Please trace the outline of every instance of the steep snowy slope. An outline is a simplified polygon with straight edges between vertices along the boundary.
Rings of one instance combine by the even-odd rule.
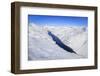
[[[30,24],[32,25],[29,25],[29,45],[28,56],[29,60],[44,60],[59,59],[71,59],[82,58],[86,58],[87,56],[87,32],[83,30],[83,26],[82,28],[76,27],[65,27],[57,26],[59,27],[51,26],[38,26],[34,24]],[[58,37],[59,37],[60,40],[65,44],[71,47],[77,54],[71,53],[66,51],[57,45],[48,34],[48,31],[50,31]]]

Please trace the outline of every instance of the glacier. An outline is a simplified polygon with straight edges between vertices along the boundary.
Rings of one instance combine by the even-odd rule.
[[[64,59],[76,59],[87,58],[88,56],[88,32],[87,27],[77,26],[51,26],[47,25],[43,26],[39,26],[33,23],[32,23],[27,27],[29,27],[28,36],[28,60],[49,60]],[[59,38],[63,43],[64,44],[67,46],[71,47],[75,52],[76,53],[72,53],[65,50],[57,45],[55,41],[53,41],[52,36],[51,38],[48,34],[48,30],[49,31]]]

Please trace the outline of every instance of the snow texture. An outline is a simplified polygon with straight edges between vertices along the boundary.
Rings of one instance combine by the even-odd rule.
[[[87,27],[77,26],[39,26],[35,24],[33,24],[33,23],[29,25],[28,38],[28,60],[48,60],[63,59],[74,59],[87,58],[88,56],[88,32]],[[48,31],[49,31],[56,36],[61,40],[61,42],[75,51],[75,53],[73,52],[74,53],[65,50],[57,45],[55,41],[54,41],[50,35],[48,35]]]

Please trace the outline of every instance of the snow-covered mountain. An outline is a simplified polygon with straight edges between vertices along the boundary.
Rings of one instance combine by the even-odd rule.
[[[88,36],[87,29],[86,27],[82,27],[76,26],[78,27],[72,26],[39,26],[34,24],[30,24],[32,25],[29,25],[29,42],[28,59],[31,60],[48,60],[63,59],[72,59],[87,58],[88,54]],[[48,31],[50,31],[56,36],[66,45],[72,48],[77,54],[73,53],[71,53],[65,50],[60,47],[53,41],[52,36],[51,38],[48,34]]]

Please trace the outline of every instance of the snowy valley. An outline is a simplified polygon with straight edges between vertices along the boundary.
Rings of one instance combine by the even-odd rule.
[[[88,56],[88,32],[87,27],[70,26],[46,26],[48,25],[44,26],[39,26],[35,24],[31,24],[29,25],[28,38],[29,43],[28,48],[28,59],[31,60],[48,60],[63,59],[74,59],[87,58]],[[64,44],[68,46],[73,49],[76,53],[77,54],[69,52],[58,46],[54,40],[53,42],[52,36],[51,38],[48,34],[48,30],[49,31],[60,39],[63,43]]]

